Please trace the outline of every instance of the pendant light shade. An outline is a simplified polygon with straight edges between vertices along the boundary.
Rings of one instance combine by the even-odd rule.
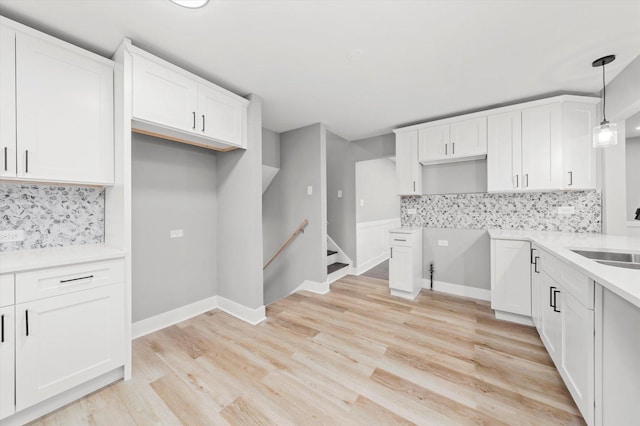
[[[617,144],[617,128],[616,124],[611,124],[606,118],[606,96],[605,73],[605,65],[615,61],[615,55],[609,55],[593,61],[592,66],[595,67],[602,67],[603,85],[602,111],[603,119],[599,126],[594,127],[593,132],[593,144],[594,148],[602,148],[615,145]]]
[[[169,0],[172,2],[183,7],[195,9],[203,7],[210,1],[208,0]]]

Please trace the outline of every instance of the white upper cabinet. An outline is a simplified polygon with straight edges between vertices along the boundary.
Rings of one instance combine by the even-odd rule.
[[[238,148],[247,148],[247,110],[249,101],[237,95],[135,47],[130,47],[133,60],[133,131],[149,134],[171,140],[220,151]]]
[[[133,58],[133,116],[138,119],[147,121],[189,132],[196,132],[196,115],[198,111],[198,84],[192,79],[136,54]]]
[[[0,178],[48,182],[106,185],[114,184],[114,173],[113,62],[109,60],[29,29],[19,30],[13,29],[11,21],[6,20],[1,29],[0,46],[2,57],[0,64]]]
[[[596,105],[576,102],[568,102],[563,105],[563,160],[564,164],[563,187],[567,189],[590,189],[596,187],[596,160],[595,150],[592,145],[592,129],[597,124],[596,113]]]
[[[15,32],[11,29],[5,26],[0,25],[0,125],[0,177],[16,177],[16,128],[15,81]]]
[[[521,131],[521,111],[515,111],[488,116],[488,150],[487,157],[488,187],[490,191],[512,191],[522,188],[522,154]]]
[[[562,182],[562,105],[557,103],[530,108],[522,110],[522,138],[523,189],[528,190],[544,190],[561,189]]]
[[[198,90],[198,109],[201,121],[199,130],[204,136],[208,137],[241,147],[246,147],[245,140],[247,109],[242,103],[238,103],[236,99],[228,94],[203,85],[199,85]]]
[[[471,160],[485,157],[487,150],[487,117],[480,117],[472,119],[454,122],[450,124],[435,125],[419,129],[419,161],[424,165]]]
[[[451,150],[450,155],[454,157],[460,158],[476,156],[483,156],[487,154],[487,116],[473,119],[456,122],[451,124],[450,129],[450,146]]]
[[[397,190],[399,195],[421,195],[422,191],[422,167],[418,161],[418,130],[396,133],[396,170]]]

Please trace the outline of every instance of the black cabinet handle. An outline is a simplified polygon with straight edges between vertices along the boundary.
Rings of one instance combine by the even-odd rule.
[[[25,311],[26,329],[26,335],[28,338],[29,334],[29,311],[27,310]]]
[[[531,248],[530,251],[530,263],[533,264],[534,264],[535,260],[534,262],[534,253],[536,249],[535,248]]]
[[[390,257],[393,258],[393,247],[391,247],[391,252]]]
[[[519,186],[519,175],[517,174],[515,175],[516,179],[516,183],[515,187],[518,188]]]
[[[394,241],[401,241],[406,242],[406,239],[394,239]]]
[[[572,186],[573,184],[573,172],[571,171],[567,172],[569,173],[569,181],[568,186]]]
[[[1,328],[0,335],[0,343],[4,343],[5,341],[5,314],[1,315],[0,324],[0,330]]]
[[[193,116],[193,127],[192,127],[194,131],[196,128],[196,112],[194,111],[192,112]]]
[[[4,147],[4,170],[7,171],[8,169],[8,147]]]
[[[526,182],[525,187],[529,188],[528,187],[528,174],[529,173],[525,174]]]
[[[205,130],[205,115],[202,115],[202,132],[206,131]]]
[[[534,272],[539,274],[540,273],[538,269],[538,262],[539,258],[537,255],[534,260]]]
[[[554,306],[553,300],[554,300],[553,296],[554,294],[554,290],[557,288],[553,286],[550,286],[549,290],[550,290],[549,296],[550,298],[550,307],[556,308]]]
[[[448,155],[448,144],[445,144],[445,155]]]
[[[415,193],[416,189],[416,183],[417,182],[413,181],[413,190]]]
[[[25,152],[25,173],[28,173],[29,169],[29,152],[27,149]]]
[[[455,155],[455,143],[452,142],[452,155]]]
[[[60,280],[60,282],[61,284],[70,282],[82,280],[86,279],[90,279],[94,277],[93,275],[88,275],[90,276],[87,276],[76,278],[64,280]]]
[[[553,308],[554,312],[561,312],[557,307],[557,294],[561,291],[554,288],[553,293]]]

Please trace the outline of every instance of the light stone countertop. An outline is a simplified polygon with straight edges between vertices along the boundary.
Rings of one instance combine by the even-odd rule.
[[[493,239],[520,240],[529,241],[538,245],[560,259],[576,268],[602,286],[640,308],[640,270],[622,268],[600,264],[593,260],[572,252],[571,249],[578,249],[608,251],[616,251],[640,253],[640,238],[613,235],[585,233],[572,233],[533,231],[499,230],[489,230],[489,236]]]
[[[64,247],[13,251],[0,253],[0,274],[5,274],[45,268],[118,258],[124,257],[126,252],[103,244],[94,244],[90,245],[80,245]]]

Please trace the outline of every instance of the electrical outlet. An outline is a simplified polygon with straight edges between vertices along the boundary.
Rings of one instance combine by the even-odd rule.
[[[307,195],[312,195],[313,193],[313,187],[309,185],[308,187],[307,185]]]
[[[438,246],[445,247],[447,247],[449,244],[448,240],[438,240]]]
[[[417,213],[417,209],[415,208],[411,208],[407,209],[407,214],[412,215],[418,214]]]
[[[17,230],[10,230],[0,231],[0,243],[15,242],[23,241],[25,237],[24,236],[24,230],[19,229]]]
[[[171,230],[170,233],[170,238],[180,238],[184,236],[184,233],[182,229],[179,229],[175,230]]]
[[[575,214],[575,207],[573,206],[562,206],[558,207],[558,214],[561,215],[571,215]]]
[[[338,198],[342,198],[343,196],[343,192],[342,190],[338,190],[337,198],[338,196]]]
[[[363,207],[364,207],[364,199],[361,199],[360,202],[360,206]]]

